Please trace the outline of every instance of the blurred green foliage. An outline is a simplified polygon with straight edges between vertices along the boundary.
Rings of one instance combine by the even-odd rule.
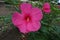
[[[8,4],[15,5],[19,4],[20,0],[3,0]]]
[[[32,32],[28,34],[28,38],[26,39],[31,40],[60,40],[60,9],[56,8],[57,5],[56,4],[52,4],[51,1],[53,0],[40,0],[36,2],[32,1],[28,2],[30,3],[35,7],[39,7],[40,9],[45,1],[46,3],[46,1],[50,3],[51,7],[51,13],[49,14],[42,13],[44,14],[44,17],[41,22],[42,24],[42,26],[40,30],[36,32]],[[14,28],[14,27],[11,21],[11,15],[6,15],[8,16],[1,16],[0,19],[0,25],[4,24],[4,28],[6,24],[8,26],[7,24],[9,23],[9,24],[12,28],[13,30]],[[12,5],[18,5],[20,2],[17,0],[3,0],[6,2]],[[55,1],[56,1],[57,0],[55,0]],[[33,4],[33,2],[34,2],[34,3]],[[17,7],[16,6],[16,8],[17,8]],[[18,10],[17,9],[17,11],[18,11]],[[7,28],[6,29],[7,31]],[[16,29],[16,28],[15,27],[15,29]]]

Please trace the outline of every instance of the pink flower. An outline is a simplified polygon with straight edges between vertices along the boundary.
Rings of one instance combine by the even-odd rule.
[[[20,10],[21,8],[21,14],[18,12],[14,12],[14,14],[12,16],[12,23],[18,28],[21,33],[27,33],[37,31],[40,29],[41,25],[41,23],[40,22],[43,17],[42,11],[38,8],[32,8],[32,5],[28,3],[22,3],[19,8]]]
[[[47,2],[45,3],[44,3],[43,7],[43,11],[46,13],[50,13],[51,12],[50,8],[50,4]]]

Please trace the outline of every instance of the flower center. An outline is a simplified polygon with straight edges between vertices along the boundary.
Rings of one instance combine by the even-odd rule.
[[[26,21],[29,22],[30,20],[29,16],[28,18],[27,16]]]
[[[30,22],[31,21],[31,17],[30,16],[26,16],[25,18],[26,22]]]

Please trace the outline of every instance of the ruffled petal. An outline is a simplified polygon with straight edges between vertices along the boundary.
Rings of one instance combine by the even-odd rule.
[[[43,11],[49,14],[51,11],[50,9],[48,10],[43,9],[45,10]]]
[[[37,20],[37,21],[42,19],[43,17],[42,11],[38,8],[32,8],[32,13],[31,11],[32,17],[33,20]]]
[[[18,27],[20,32],[25,34],[29,32],[27,29],[27,25],[24,23]]]
[[[12,23],[16,26],[20,25],[22,22],[22,18],[20,13],[16,12],[14,12],[12,16]]]
[[[47,2],[45,3],[44,3],[43,7],[48,8],[50,8],[50,4]]]
[[[41,26],[41,23],[39,22],[34,22],[32,23],[28,23],[27,28],[27,30],[34,32],[39,30]]]
[[[22,3],[20,6],[21,11],[24,13],[29,13],[32,7],[32,5],[28,3]]]

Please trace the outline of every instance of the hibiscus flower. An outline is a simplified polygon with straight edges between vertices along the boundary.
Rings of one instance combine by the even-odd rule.
[[[12,23],[18,28],[20,32],[25,34],[26,33],[38,31],[41,27],[41,23],[40,22],[43,17],[42,11],[38,8],[37,7],[33,8],[31,4],[27,3],[22,3],[19,7],[20,10],[21,8],[21,13],[17,12],[14,12],[12,16]]]
[[[43,7],[43,11],[46,13],[50,13],[51,12],[50,8],[50,4],[47,2],[45,3],[44,3]]]

